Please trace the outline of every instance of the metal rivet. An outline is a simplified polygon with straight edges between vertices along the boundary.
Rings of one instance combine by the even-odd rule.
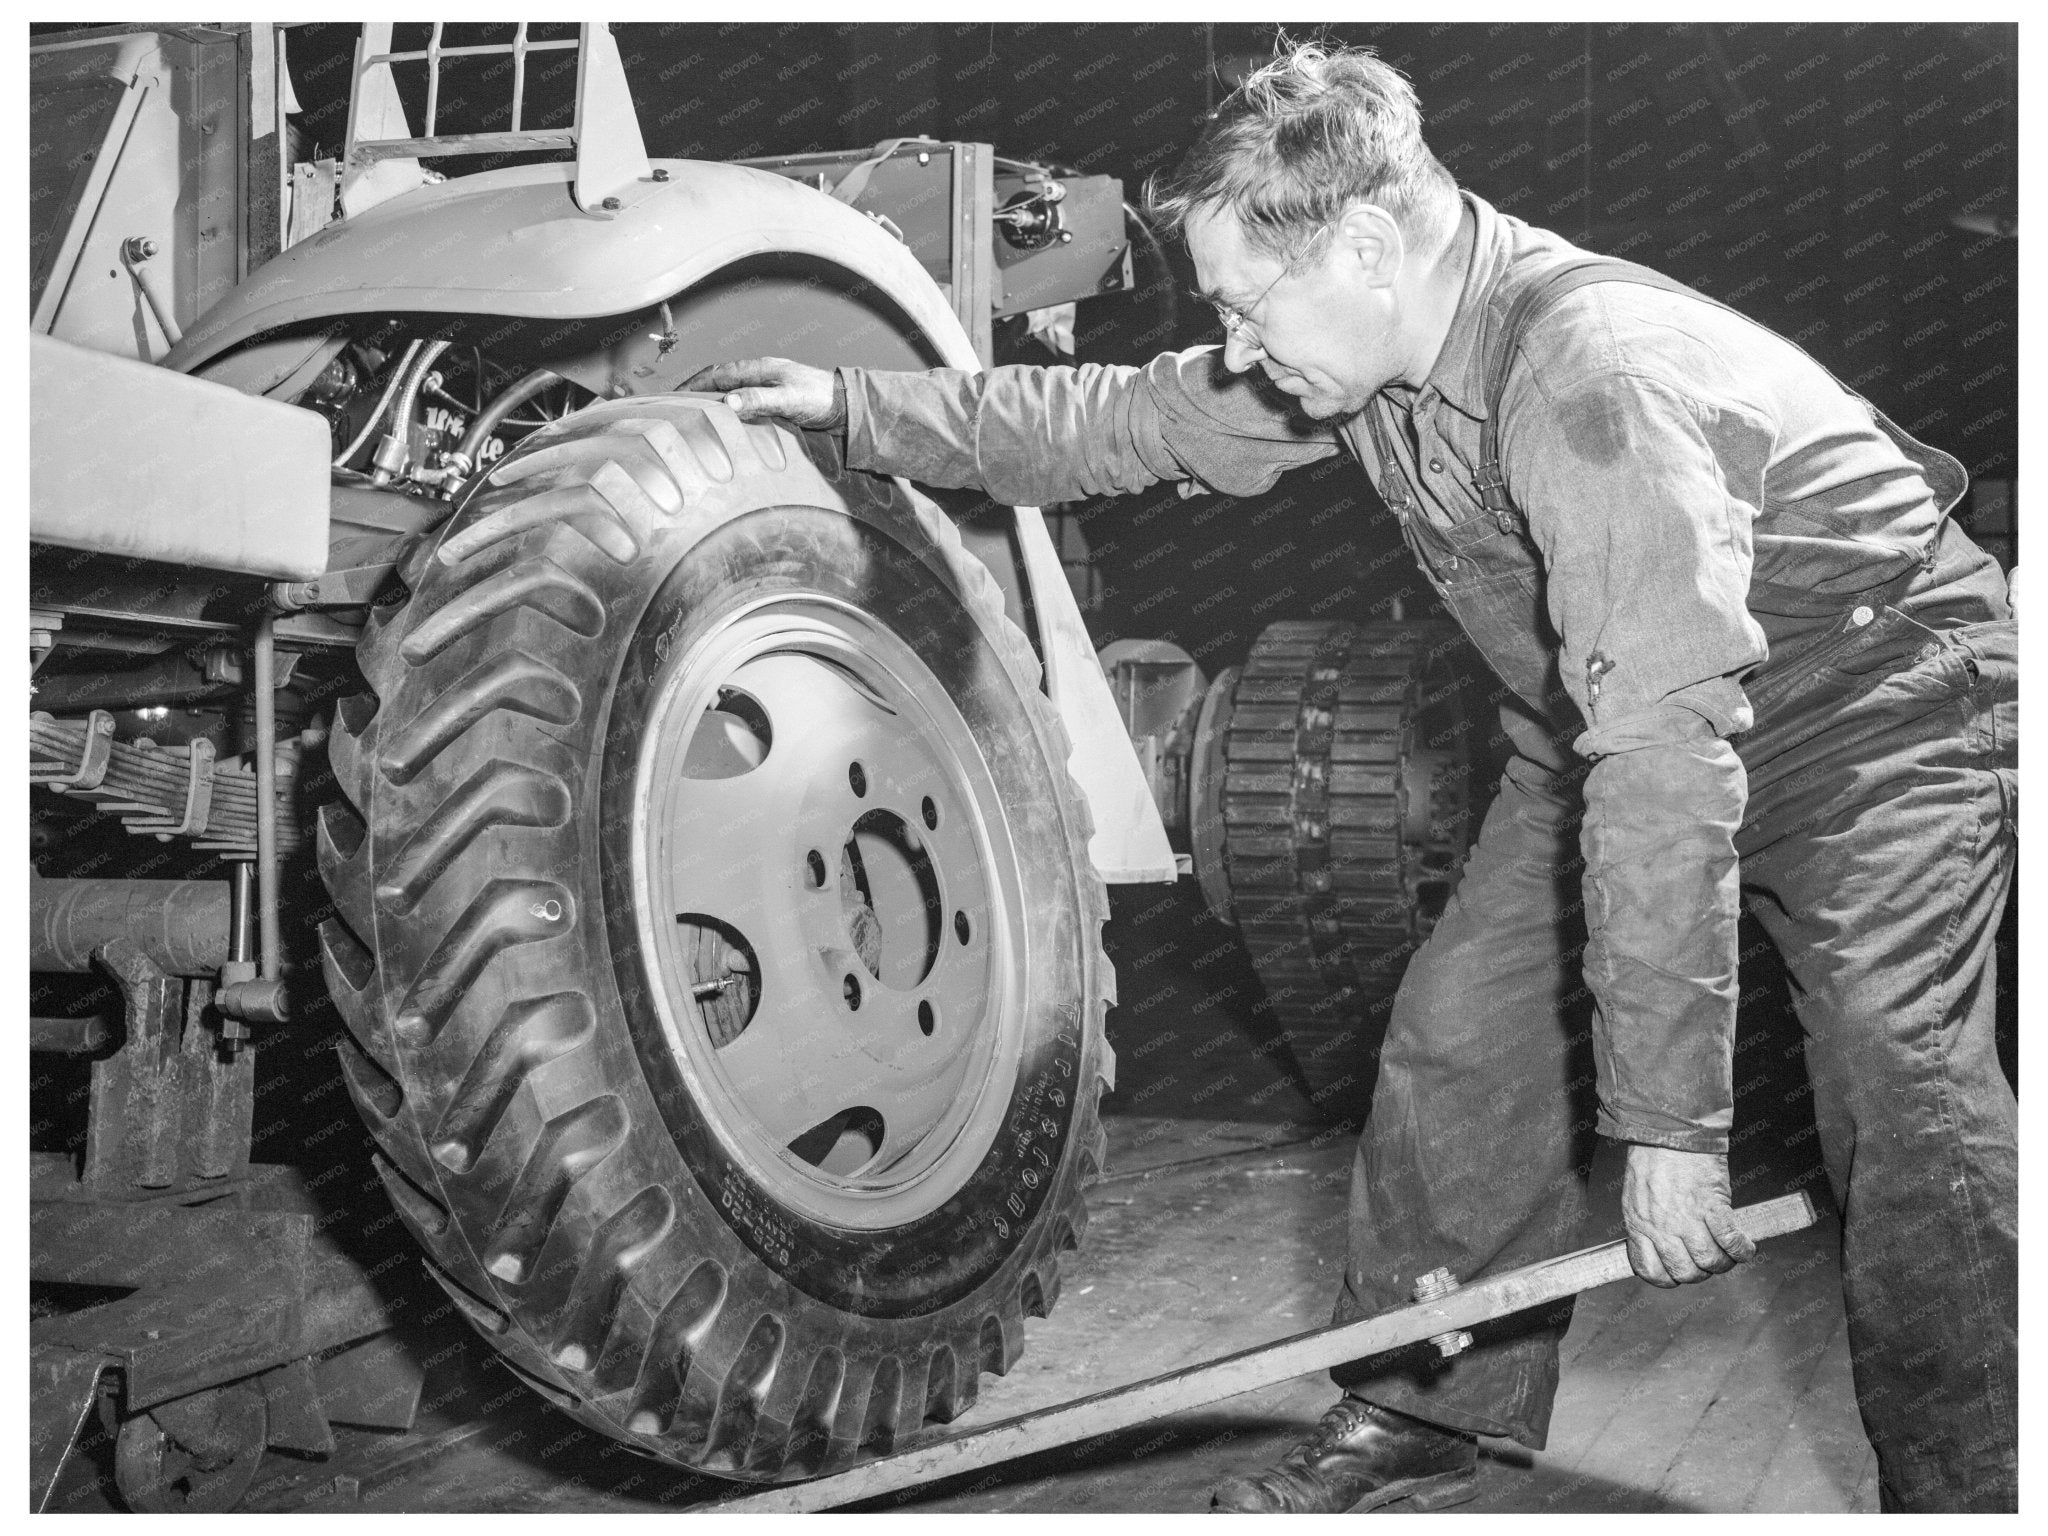
[[[1432,473],[1441,473],[1444,471],[1444,464],[1440,459],[1432,458],[1428,463],[1428,467]]]
[[[1856,627],[1862,627],[1869,624],[1875,617],[1874,610],[1866,605],[1861,605],[1854,609],[1850,617],[1852,625]]]
[[[604,211],[618,211],[622,206],[621,200],[614,196],[604,198],[599,205]]]

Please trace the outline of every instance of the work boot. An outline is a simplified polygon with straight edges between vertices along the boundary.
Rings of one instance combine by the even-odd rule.
[[[1348,1395],[1327,1411],[1314,1432],[1273,1466],[1249,1476],[1230,1479],[1213,1490],[1211,1512],[1272,1513],[1334,1513],[1371,1510],[1407,1498],[1417,1510],[1431,1510],[1465,1502],[1477,1494],[1476,1436],[1448,1430]]]

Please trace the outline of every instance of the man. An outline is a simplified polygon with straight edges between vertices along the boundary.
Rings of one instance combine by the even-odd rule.
[[[1370,473],[1427,576],[1511,691],[1502,719],[1515,751],[1453,902],[1397,994],[1355,1174],[1340,1321],[1404,1303],[1416,1276],[1443,1265],[1464,1279],[1544,1258],[1582,1242],[1583,1079],[1560,1004],[1583,981],[1596,1006],[1591,1048],[1601,1134],[1627,1143],[1623,1209],[1632,1266],[1653,1285],[1695,1282],[1752,1256],[1731,1218],[1728,1166],[1739,889],[1783,952],[1798,1001],[1823,1155],[1843,1216],[1844,1287],[1857,1392],[1888,1509],[2012,1509],[2015,1495],[2015,1105],[1993,1050],[1993,941],[2013,858],[2015,635],[2001,572],[1944,515],[1965,484],[1957,462],[1900,434],[1793,345],[1698,296],[1615,280],[1573,288],[1530,320],[1496,393],[1487,350],[1514,299],[1582,252],[1461,192],[1424,145],[1413,91],[1371,53],[1306,46],[1284,53],[1233,96],[1154,207],[1183,234],[1226,341],[1129,368],[831,374],[770,359],[706,369],[690,387],[725,390],[739,414],[845,429],[850,464],[1027,504],[1138,490],[1165,478],[1234,496],[1264,492],[1284,470],[1346,451]],[[1456,1504],[1475,1493],[1477,1435],[1545,1443],[1562,1317],[1517,1318],[1441,1368],[1364,1361],[1334,1373],[1346,1396],[1279,1465],[1216,1490],[1219,1510],[1319,1511]]]

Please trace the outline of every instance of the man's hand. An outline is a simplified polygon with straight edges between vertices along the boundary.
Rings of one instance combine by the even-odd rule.
[[[1752,1258],[1757,1250],[1753,1241],[1738,1230],[1733,1217],[1726,1156],[1682,1151],[1642,1144],[1629,1145],[1622,1201],[1629,1259],[1636,1275],[1649,1283],[1666,1288],[1702,1280]]]
[[[815,368],[782,358],[766,357],[716,364],[702,369],[681,384],[682,391],[725,392],[725,402],[744,422],[778,418],[807,429],[834,430],[846,424],[845,394],[835,371]]]

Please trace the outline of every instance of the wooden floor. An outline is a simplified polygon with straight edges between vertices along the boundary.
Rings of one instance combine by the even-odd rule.
[[[1564,1369],[1547,1448],[1534,1454],[1506,1442],[1486,1442],[1476,1512],[1874,1512],[1875,1465],[1859,1427],[1850,1386],[1832,1218],[1803,1233],[1767,1243],[1754,1263],[1703,1284],[1665,1292],[1631,1281],[1585,1295],[1561,1351]],[[1175,1368],[1326,1321],[1340,1247],[1350,1147],[1342,1141],[1167,1166],[1114,1181],[1099,1199],[1089,1255],[1075,1264],[1067,1314],[1038,1325],[1025,1362],[973,1414],[977,1424]],[[1213,1482],[1278,1456],[1335,1398],[1327,1379],[1313,1377],[1204,1409],[1094,1447],[1052,1453],[970,1488],[935,1490],[909,1507],[953,1511],[1202,1510]],[[1120,1149],[1150,1137],[1153,1157],[1186,1155],[1263,1127],[1134,1122],[1113,1124],[1112,1169]],[[1076,1368],[1070,1360],[1116,1358],[1115,1370]]]
[[[1812,1230],[1768,1243],[1754,1263],[1704,1284],[1663,1292],[1629,1281],[1585,1295],[1564,1346],[1564,1376],[1546,1451],[1487,1442],[1474,1511],[1575,1513],[1669,1511],[1846,1512],[1875,1509],[1875,1471],[1851,1401],[1831,1218]],[[1112,1121],[1111,1177],[1095,1190],[1087,1245],[1069,1258],[1063,1297],[1053,1317],[1028,1323],[1026,1355],[954,1428],[962,1431],[1324,1323],[1341,1256],[1349,1139],[1304,1140],[1286,1126],[1124,1117]],[[483,1349],[451,1330],[427,1387],[435,1412],[408,1438],[346,1431],[343,1452],[329,1463],[274,1461],[251,1500],[257,1507],[422,1511],[650,1512],[713,1505],[729,1486],[655,1466],[579,1429],[523,1392],[511,1392]],[[1303,1378],[1110,1438],[1054,1451],[865,1507],[957,1513],[1200,1512],[1217,1480],[1265,1464],[1298,1439],[1335,1397],[1320,1376]],[[450,1382],[464,1371],[477,1378],[474,1393]]]

